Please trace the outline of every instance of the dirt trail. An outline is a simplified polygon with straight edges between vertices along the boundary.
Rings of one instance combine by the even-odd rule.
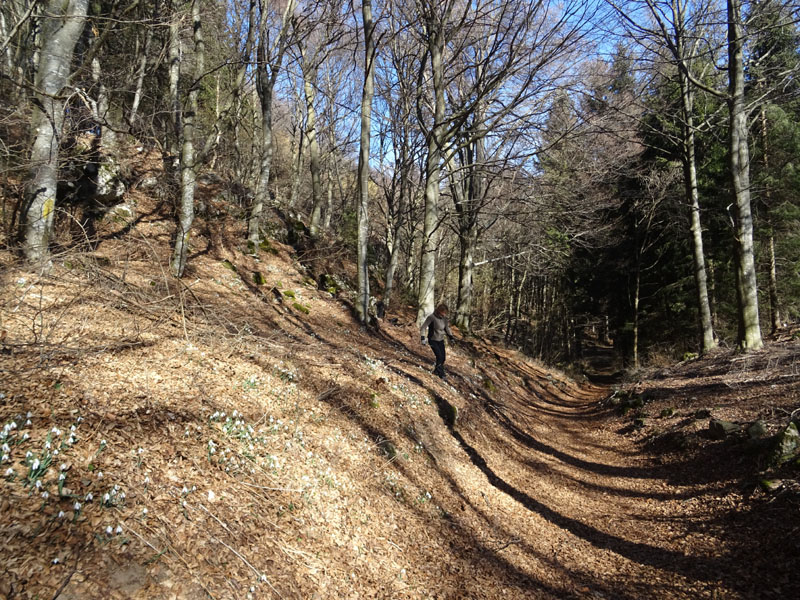
[[[728,481],[702,480],[703,476],[692,476],[693,464],[685,458],[657,457],[644,452],[615,418],[598,403],[608,389],[595,386],[577,387],[565,382],[551,382],[523,362],[513,362],[525,385],[515,385],[511,361],[500,359],[505,381],[494,384],[503,389],[500,403],[483,394],[484,413],[451,431],[474,465],[503,496],[487,507],[499,520],[513,547],[514,562],[538,582],[552,582],[552,588],[529,589],[524,595],[537,598],[546,593],[556,596],[623,598],[771,597],[770,588],[744,574],[746,563],[726,515],[735,501]]]

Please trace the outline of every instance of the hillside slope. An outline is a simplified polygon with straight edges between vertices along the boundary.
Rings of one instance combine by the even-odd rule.
[[[431,375],[429,349],[420,346],[411,313],[397,313],[376,332],[358,327],[343,301],[318,288],[289,247],[274,242],[257,257],[247,254],[233,220],[200,224],[186,276],[180,283],[164,274],[172,223],[165,212],[141,195],[133,222],[109,218],[98,227],[100,242],[91,252],[64,251],[49,274],[26,273],[9,255],[2,256],[2,331],[0,423],[4,426],[0,511],[0,597],[11,598],[713,598],[792,597],[797,594],[797,508],[792,501],[745,498],[735,469],[721,473],[705,468],[702,447],[690,454],[651,449],[652,437],[630,428],[606,402],[609,389],[577,382],[513,353],[475,341],[461,341],[449,352],[450,380],[446,384]],[[794,395],[798,379],[785,380]]]

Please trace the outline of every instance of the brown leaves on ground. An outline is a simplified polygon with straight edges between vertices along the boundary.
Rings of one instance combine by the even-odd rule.
[[[344,304],[316,286],[313,275],[294,264],[292,250],[275,242],[255,258],[239,240],[243,232],[224,219],[196,238],[186,277],[180,282],[165,275],[170,226],[168,217],[142,197],[135,225],[108,223],[93,253],[64,252],[49,274],[28,273],[3,255],[0,427],[5,425],[0,504],[0,596],[28,598],[739,598],[796,596],[798,509],[792,495],[768,496],[741,485],[753,466],[730,451],[731,442],[697,438],[686,450],[666,452],[656,443],[665,433],[702,425],[686,420],[699,406],[727,419],[778,418],[797,408],[796,341],[784,341],[779,354],[729,355],[676,367],[638,386],[653,397],[646,410],[674,407],[675,415],[636,429],[603,402],[610,390],[578,382],[517,355],[477,341],[460,341],[448,351],[449,382],[431,376],[432,354],[420,345],[411,312],[399,311],[376,332],[358,327]]]

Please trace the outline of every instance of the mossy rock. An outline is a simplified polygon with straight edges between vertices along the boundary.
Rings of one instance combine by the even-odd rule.
[[[768,432],[765,424],[762,420],[758,420],[748,426],[746,431],[749,438],[754,440],[757,439],[761,439],[767,436]]]
[[[278,255],[279,253],[278,249],[271,244],[269,240],[265,239],[260,242],[259,247],[261,250],[273,255]]]
[[[673,408],[669,407],[669,408],[662,409],[660,413],[660,417],[663,418],[669,418],[675,415],[675,411]]]
[[[380,439],[378,442],[378,446],[385,455],[391,460],[397,457],[397,448],[390,440],[386,439]]]
[[[265,277],[260,271],[257,271],[253,273],[253,280],[256,285],[264,285],[268,282],[267,281]]]
[[[298,302],[294,302],[292,306],[297,310],[305,314],[309,314],[311,310],[307,307]]]
[[[773,467],[779,467],[797,458],[800,458],[800,433],[794,422],[791,422],[777,437],[775,445],[768,460],[769,465]]]
[[[741,426],[735,423],[718,419],[710,419],[708,426],[708,430],[709,436],[713,439],[720,440],[741,430]]]
[[[495,393],[496,391],[496,387],[491,379],[487,376],[486,375],[483,379],[483,386],[487,391],[491,393]]]
[[[694,416],[695,419],[703,419],[708,418],[712,415],[710,410],[706,408],[696,410],[693,416]]]
[[[224,259],[221,264],[226,268],[234,272],[235,273],[239,272],[238,271],[235,265],[229,261],[230,260]]]
[[[283,293],[284,296],[294,299],[296,297],[294,291],[292,290],[284,290]]]

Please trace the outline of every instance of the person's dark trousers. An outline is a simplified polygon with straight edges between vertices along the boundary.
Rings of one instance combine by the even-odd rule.
[[[436,362],[434,372],[437,376],[444,378],[445,375],[444,366],[446,356],[445,353],[445,345],[444,341],[429,340],[430,347],[433,351],[436,358]]]

